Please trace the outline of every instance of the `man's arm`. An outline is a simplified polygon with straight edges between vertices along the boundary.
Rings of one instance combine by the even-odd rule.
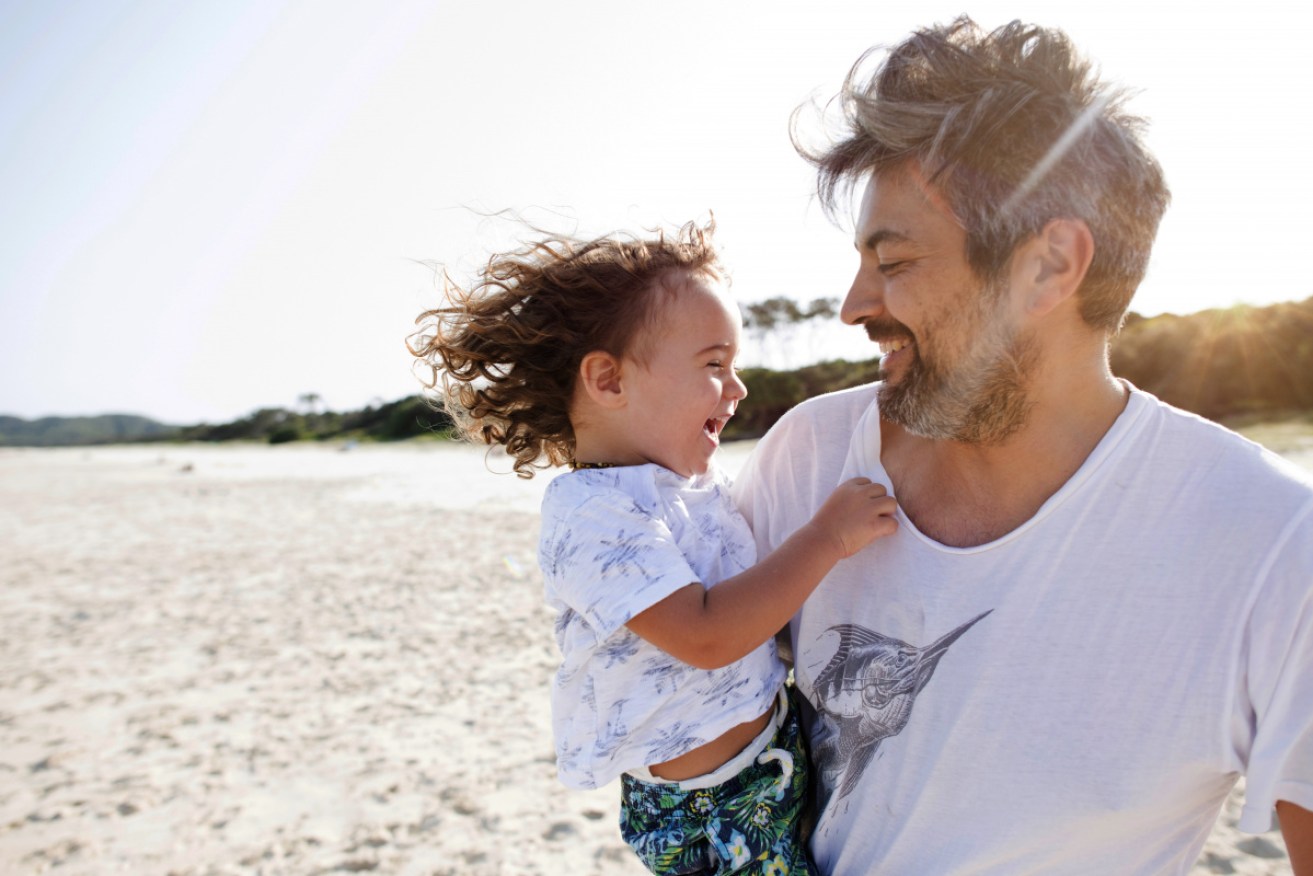
[[[1286,801],[1278,801],[1276,807],[1282,832],[1295,876],[1313,876],[1313,812]]]

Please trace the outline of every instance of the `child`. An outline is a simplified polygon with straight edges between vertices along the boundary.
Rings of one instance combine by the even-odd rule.
[[[432,368],[446,407],[465,436],[507,448],[521,477],[546,464],[571,466],[550,484],[543,502],[540,560],[563,659],[551,696],[559,777],[568,786],[591,788],[622,778],[622,834],[653,873],[812,873],[799,828],[808,768],[796,714],[784,692],[785,671],[773,639],[835,563],[895,528],[893,498],[863,477],[842,484],[805,527],[758,564],[748,526],[730,502],[726,477],[711,464],[722,430],[747,392],[735,370],[742,320],[723,287],[722,271],[706,230],[689,223],[671,240],[600,239],[589,242],[552,238],[491,260],[469,292],[446,283],[453,305],[423,313],[410,351]]]

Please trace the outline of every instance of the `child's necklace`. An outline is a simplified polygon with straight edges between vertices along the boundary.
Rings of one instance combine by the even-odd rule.
[[[572,471],[591,469],[603,469],[617,467],[618,464],[602,462],[579,462],[572,459],[569,464]]]

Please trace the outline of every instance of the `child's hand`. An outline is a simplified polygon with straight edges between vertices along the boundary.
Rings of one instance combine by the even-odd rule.
[[[834,542],[843,558],[851,556],[875,540],[895,532],[898,523],[894,517],[896,501],[883,486],[863,477],[857,477],[840,484],[813,517],[810,524]]]

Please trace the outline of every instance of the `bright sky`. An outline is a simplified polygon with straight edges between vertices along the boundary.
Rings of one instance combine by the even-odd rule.
[[[850,229],[830,226],[812,198],[812,172],[793,153],[786,132],[791,111],[809,98],[828,99],[862,50],[965,11],[960,1],[797,2],[679,0],[636,6],[599,0],[536,2],[432,2],[95,0],[33,3],[0,0],[0,412],[26,416],[134,411],[172,422],[228,420],[262,406],[294,406],[301,393],[317,392],[336,410],[416,392],[402,341],[417,313],[437,300],[429,259],[448,263],[459,277],[520,230],[485,215],[509,208],[534,221],[585,234],[679,223],[714,210],[738,298],[843,296],[855,265]],[[1148,314],[1309,297],[1313,288],[1304,269],[1310,229],[1302,206],[1313,201],[1307,115],[1313,73],[1305,57],[1313,7],[1267,0],[1168,11],[1166,3],[987,1],[964,8],[988,27],[1016,18],[1063,27],[1112,79],[1141,89],[1133,108],[1152,120],[1148,141],[1165,168],[1175,196],[1135,309]],[[824,334],[826,354],[869,355],[859,332]]]

